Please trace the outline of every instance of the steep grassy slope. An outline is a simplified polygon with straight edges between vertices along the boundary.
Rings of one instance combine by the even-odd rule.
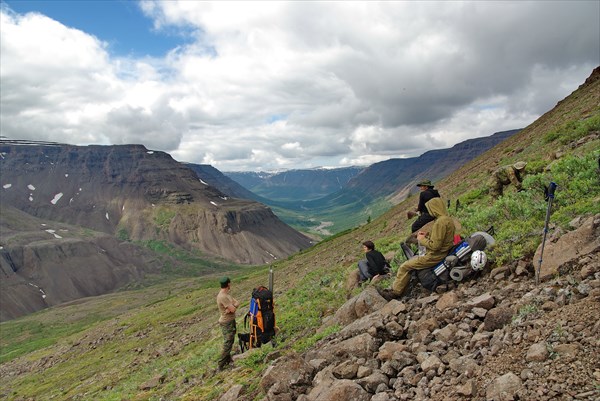
[[[360,242],[368,238],[375,240],[378,248],[386,254],[396,251],[400,242],[408,233],[406,211],[414,207],[415,199],[411,197],[379,218],[359,228],[346,231],[288,259],[274,263],[278,325],[281,329],[277,349],[266,346],[239,361],[235,370],[216,374],[214,369],[221,342],[220,333],[215,323],[218,315],[214,299],[217,293],[216,276],[183,280],[142,290],[86,299],[78,304],[59,307],[0,325],[2,331],[0,377],[0,397],[12,400],[32,398],[38,400],[52,399],[137,400],[177,399],[182,400],[215,400],[234,383],[247,385],[247,399],[260,398],[258,383],[261,374],[273,358],[292,349],[305,350],[328,333],[317,331],[324,317],[331,315],[345,301],[344,278],[360,256]],[[588,82],[544,116],[510,140],[470,163],[439,184],[442,194],[454,200],[460,198],[462,206],[458,214],[467,232],[494,224],[498,238],[503,242],[518,233],[522,247],[499,247],[493,256],[498,263],[518,258],[531,259],[532,250],[539,244],[546,207],[539,186],[553,180],[559,184],[551,223],[561,225],[573,216],[600,213],[598,162],[600,155],[600,68]],[[519,159],[529,161],[530,173],[525,182],[526,191],[518,193],[509,191],[500,201],[492,202],[487,193],[488,169]],[[267,267],[257,267],[232,274],[234,278],[233,295],[242,301],[242,310],[246,310],[251,288],[267,281]]]

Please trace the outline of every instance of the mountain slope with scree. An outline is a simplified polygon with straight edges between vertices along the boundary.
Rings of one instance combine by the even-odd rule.
[[[438,183],[442,196],[461,200],[459,210],[451,209],[467,234],[494,225],[497,246],[488,252],[492,263],[482,276],[441,294],[417,290],[414,298],[385,302],[371,285],[346,295],[344,287],[345,276],[356,268],[361,242],[371,238],[397,269],[399,244],[409,232],[406,212],[416,206],[413,196],[372,222],[326,240],[288,259],[271,264],[275,272],[275,298],[279,330],[277,347],[266,346],[235,357],[235,369],[221,373],[214,372],[222,338],[216,323],[218,313],[215,303],[217,276],[181,281],[130,293],[128,309],[119,306],[125,294],[116,294],[50,310],[2,324],[1,395],[7,399],[91,399],[270,400],[301,400],[305,401],[351,399],[370,401],[421,400],[598,400],[600,273],[597,242],[599,225],[600,69],[596,69],[586,83],[531,125]],[[542,190],[551,180],[559,184],[550,217],[547,251],[570,255],[549,280],[536,285],[534,277],[547,207]],[[486,190],[491,169],[518,160],[529,162],[522,193],[509,189],[495,202]],[[252,288],[267,282],[267,267],[255,267],[233,276],[233,295],[242,302],[241,310],[245,312]],[[586,239],[585,256],[567,245],[573,236]],[[85,320],[76,314],[82,310],[95,319]],[[238,315],[239,328],[243,331],[242,317]]]

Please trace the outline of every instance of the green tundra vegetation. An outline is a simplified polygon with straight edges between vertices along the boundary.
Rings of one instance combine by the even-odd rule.
[[[220,262],[214,265],[195,255],[171,247],[164,243],[147,243],[149,247],[164,253],[186,267],[179,269],[178,264],[168,265],[162,278],[149,285],[73,302],[0,324],[0,397],[10,400],[30,399],[81,400],[215,400],[234,383],[244,384],[257,399],[261,397],[258,384],[262,373],[274,357],[288,352],[308,350],[316,341],[337,330],[335,326],[319,332],[323,318],[332,315],[346,300],[344,280],[361,256],[360,242],[371,238],[384,254],[396,252],[409,230],[404,213],[416,203],[413,196],[367,224],[337,234],[302,252],[268,266],[241,267]],[[600,156],[600,108],[594,88],[560,103],[555,109],[505,143],[499,145],[441,182],[439,186],[442,194],[462,204],[453,214],[461,221],[465,234],[494,227],[497,246],[488,254],[496,267],[517,259],[530,260],[541,241],[547,208],[542,188],[552,181],[559,185],[552,206],[551,225],[568,231],[571,219],[600,213],[600,173],[598,163]],[[218,313],[215,301],[219,276],[229,274],[233,281],[232,295],[242,302],[238,316],[238,332],[244,332],[243,315],[247,310],[252,287],[267,284],[269,267],[275,271],[275,296],[278,333],[276,346],[266,345],[236,363],[236,369],[222,373],[214,372],[222,340],[217,323]],[[488,194],[486,167],[513,163],[518,160],[528,161],[523,192],[510,191],[494,202]],[[159,385],[143,385],[152,379],[158,380]],[[159,222],[168,217],[168,213],[156,216]],[[399,258],[394,258],[393,268],[397,270]]]

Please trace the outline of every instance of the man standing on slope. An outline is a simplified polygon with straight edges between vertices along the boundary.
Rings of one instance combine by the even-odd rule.
[[[222,352],[218,364],[218,370],[224,370],[232,361],[231,355],[230,355],[235,338],[236,330],[235,312],[239,306],[239,302],[230,295],[231,287],[231,280],[227,277],[223,277],[220,281],[221,288],[216,299],[217,304],[220,313],[219,324],[221,327],[224,339]]]
[[[454,244],[455,226],[453,219],[449,216],[445,204],[441,198],[437,197],[428,201],[425,205],[429,213],[435,220],[431,228],[431,233],[418,232],[417,236],[417,240],[420,245],[424,246],[426,250],[425,255],[413,257],[405,262],[399,267],[396,278],[392,285],[392,288],[383,291],[382,296],[387,299],[396,298],[400,298],[403,294],[410,280],[411,271],[433,267],[445,258]]]

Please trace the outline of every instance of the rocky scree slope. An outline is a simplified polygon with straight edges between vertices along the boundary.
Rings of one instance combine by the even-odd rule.
[[[532,263],[523,260],[492,271],[443,293],[430,293],[423,289],[417,298],[385,301],[374,286],[369,286],[360,294],[346,302],[322,327],[339,326],[340,330],[322,340],[304,354],[290,353],[274,361],[261,378],[260,385],[269,401],[299,400],[306,401],[362,400],[368,401],[423,400],[598,400],[600,393],[600,214],[583,221],[574,221],[576,236],[585,236],[588,252],[584,254],[566,246],[567,240],[553,239],[550,245],[564,249],[569,254],[560,278],[536,285]],[[251,400],[252,394],[245,395],[245,386],[237,385],[222,396],[221,400]]]

